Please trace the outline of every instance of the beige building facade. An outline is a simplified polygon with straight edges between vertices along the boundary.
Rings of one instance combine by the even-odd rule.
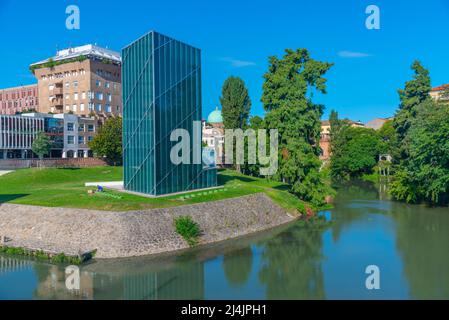
[[[444,97],[442,92],[449,91],[449,84],[445,84],[447,85],[443,85],[436,87],[431,90],[430,95],[435,101],[445,102],[449,102],[449,97]]]
[[[119,53],[92,45],[82,46],[58,51],[56,56],[46,60],[32,64],[30,68],[38,80],[39,102],[39,113],[71,113],[81,116],[101,116],[105,117],[122,115],[121,82],[121,57]]]

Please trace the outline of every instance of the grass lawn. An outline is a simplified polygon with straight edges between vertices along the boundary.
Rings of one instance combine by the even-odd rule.
[[[84,187],[85,182],[105,181],[122,181],[122,167],[93,167],[95,168],[72,169],[21,169],[0,177],[0,203],[7,203],[54,207],[63,207],[121,211],[168,207],[212,201],[243,196],[256,193],[264,192],[277,203],[285,209],[292,213],[298,210],[303,213],[306,204],[288,192],[288,186],[278,182],[241,175],[233,171],[227,170],[221,171],[218,177],[219,185],[223,185],[222,189],[207,191],[195,191],[186,194],[159,198],[148,198],[110,190],[103,194],[88,195],[87,191],[92,188]]]

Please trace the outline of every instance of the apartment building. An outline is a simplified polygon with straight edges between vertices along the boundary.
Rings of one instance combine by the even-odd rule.
[[[57,114],[66,113],[82,116],[96,116],[105,117],[122,114],[121,81],[121,57],[119,53],[114,51],[89,44],[83,46],[61,50],[53,57],[33,64],[29,67],[38,80],[39,102],[39,113],[53,113]]]
[[[31,85],[21,86],[10,88],[4,89],[0,89],[0,114],[5,115],[12,115],[26,111],[34,110],[38,110],[38,88],[37,84]]]
[[[449,92],[449,84],[445,84],[447,85],[443,85],[436,87],[432,88],[430,95],[435,101],[445,102],[445,103],[449,101],[449,97],[445,96],[445,92]]]

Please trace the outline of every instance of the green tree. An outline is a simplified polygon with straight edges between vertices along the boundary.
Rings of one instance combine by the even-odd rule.
[[[343,124],[341,120],[339,118],[338,112],[335,110],[331,110],[329,118],[330,130],[331,142],[334,135],[335,136]]]
[[[251,102],[248,91],[244,82],[241,78],[232,76],[225,80],[222,89],[222,94],[220,98],[220,102],[222,107],[223,124],[226,129],[243,129],[247,124],[251,106]]]
[[[398,90],[400,101],[400,105],[394,119],[393,125],[397,134],[397,141],[398,145],[397,147],[400,151],[400,160],[408,159],[407,150],[408,142],[406,138],[407,134],[412,122],[416,115],[416,108],[421,104],[430,100],[431,82],[428,70],[423,67],[419,61],[415,61],[410,68],[414,71],[413,79],[407,82],[404,89]]]
[[[223,124],[226,129],[242,129],[246,128],[248,121],[251,106],[251,102],[248,91],[244,82],[241,78],[232,76],[225,80],[222,89],[222,94],[220,98],[220,102],[222,107]],[[236,167],[237,171],[241,173],[241,165],[237,163]]]
[[[43,132],[39,132],[33,142],[32,147],[32,151],[36,154],[38,155],[39,159],[41,159],[42,160],[44,156],[49,154],[51,149],[51,142],[48,136]]]
[[[347,179],[357,177],[367,173],[372,173],[373,169],[377,163],[379,154],[384,152],[385,148],[377,132],[372,129],[345,126],[338,134],[335,140],[338,141],[338,145],[334,147],[331,159],[331,173],[333,178],[342,179]]]
[[[409,159],[399,165],[398,169],[390,188],[390,192],[396,199],[414,203],[426,202],[430,204],[445,205],[449,203],[449,139],[447,138],[449,130],[449,110],[445,104],[438,104],[432,101],[428,101],[419,106],[416,111],[416,117],[412,122],[406,138],[409,142],[407,151],[409,155]]]
[[[89,146],[96,155],[100,157],[105,157],[109,163],[116,165],[122,163],[122,118],[118,117],[109,118],[99,130],[99,131],[92,141],[89,144]]]
[[[388,154],[390,154],[393,158],[398,157],[397,150],[397,144],[398,146],[396,130],[393,125],[393,120],[388,120],[390,121],[385,122],[381,128],[379,129],[378,134],[382,141],[382,142],[385,146],[384,148]]]
[[[255,131],[257,140],[256,145],[257,151],[259,146],[258,137],[258,130],[261,129],[265,129],[264,119],[258,116],[254,116],[250,118],[249,123],[248,129],[251,129]],[[245,173],[250,175],[253,176],[260,176],[260,164],[257,158],[257,163],[255,164],[250,164],[246,161],[244,168]],[[245,144],[245,158],[247,158],[248,142],[246,139]],[[267,148],[269,148],[269,142],[267,139]]]
[[[337,111],[333,110],[331,110],[330,117],[329,116],[330,132],[330,145],[331,155],[335,153],[338,154],[340,149],[341,149],[346,141],[342,140],[343,136],[339,134],[343,129],[350,126],[350,125],[349,121],[339,119],[339,116]]]
[[[323,76],[332,67],[331,63],[318,61],[311,58],[307,49],[299,49],[295,50],[287,49],[282,59],[273,56],[269,58],[269,69],[264,78],[262,102],[266,111],[265,121],[268,129],[277,129],[279,133],[279,147],[280,151],[278,177],[282,180],[291,184],[292,192],[305,201],[310,201],[317,205],[323,204],[325,194],[316,195],[315,191],[325,187],[319,173],[321,164],[319,157],[320,151],[319,142],[321,127],[321,118],[324,109],[324,105],[316,104],[312,101],[313,92],[326,93],[326,80]]]

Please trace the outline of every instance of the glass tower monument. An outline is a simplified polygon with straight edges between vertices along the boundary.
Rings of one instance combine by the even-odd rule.
[[[205,188],[215,187],[217,183],[217,172],[215,166],[205,166],[201,160],[201,117],[202,113],[201,88],[201,53],[199,49],[153,31],[138,39],[123,49],[122,55],[123,119],[124,186],[127,190],[156,196]],[[171,133],[177,129],[183,129],[188,132],[190,141],[188,150],[190,163],[173,164],[170,156],[172,148],[180,142],[171,140]],[[193,161],[199,153],[200,161]]]

